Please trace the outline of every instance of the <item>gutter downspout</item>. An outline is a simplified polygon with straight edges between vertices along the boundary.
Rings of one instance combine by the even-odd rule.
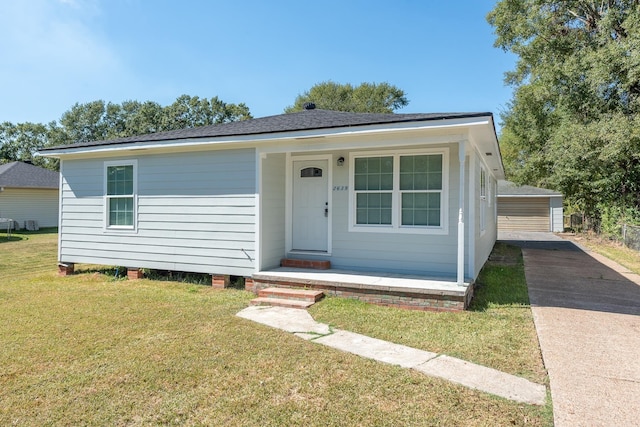
[[[466,141],[463,140],[459,142],[458,152],[459,150],[459,204],[458,227],[457,267],[457,286],[464,286],[464,260],[465,228],[464,221],[465,173]]]

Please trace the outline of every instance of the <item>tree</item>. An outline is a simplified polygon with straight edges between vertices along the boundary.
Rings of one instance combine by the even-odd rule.
[[[235,121],[248,119],[252,117],[247,106],[243,103],[237,104],[228,104],[224,102],[217,97],[214,97],[209,100],[205,98],[191,97],[187,95],[182,95],[172,104],[164,109],[163,113],[162,126],[164,130],[182,129],[208,125],[218,124]]]
[[[315,85],[309,90],[297,96],[293,105],[285,109],[286,113],[302,111],[306,102],[313,102],[317,108],[338,111],[381,113],[392,113],[398,109],[408,105],[408,101],[403,91],[398,88],[387,83],[363,83],[356,87],[349,84],[340,84],[330,81],[326,81]]]
[[[52,124],[46,125],[30,122],[15,124],[8,122],[0,123],[0,164],[16,161],[31,161],[33,164],[44,167],[57,168],[58,161],[35,156],[34,153],[41,147],[46,145],[48,140],[50,131]]]
[[[41,148],[81,142],[98,141],[171,130],[218,124],[252,118],[249,109],[244,103],[236,104],[228,104],[216,97],[209,99],[182,95],[171,105],[164,107],[155,102],[125,101],[121,104],[109,103],[99,100],[82,104],[76,103],[62,115],[59,123],[54,121],[46,125],[34,123],[24,123],[14,124],[6,122],[0,124],[0,164],[20,160],[31,160],[36,164],[54,169],[58,168],[58,161],[34,156],[35,152]]]
[[[502,114],[503,126],[501,138],[507,171],[516,182],[553,187],[563,191],[568,199],[597,219],[608,206],[619,206],[640,212],[640,3],[636,0],[501,0],[487,17],[497,36],[495,45],[518,56],[516,68],[506,74],[505,82],[514,87],[514,96],[507,110]]]

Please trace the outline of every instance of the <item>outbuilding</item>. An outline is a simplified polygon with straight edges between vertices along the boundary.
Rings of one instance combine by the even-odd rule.
[[[497,210],[498,220],[498,230],[503,231],[518,231],[563,232],[563,194],[552,190],[525,185],[519,186],[510,181],[500,180],[498,184]]]
[[[0,218],[13,220],[14,228],[58,227],[58,216],[60,176],[58,172],[43,168],[24,162],[15,161],[10,163],[0,165]]]

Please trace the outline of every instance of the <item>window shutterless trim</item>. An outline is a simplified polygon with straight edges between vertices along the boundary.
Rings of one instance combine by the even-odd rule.
[[[355,152],[349,154],[349,223],[348,232],[395,233],[422,234],[432,234],[445,235],[449,233],[448,225],[449,217],[448,201],[449,195],[449,148],[389,150],[381,151]],[[400,191],[400,156],[437,155],[442,155],[442,185],[440,190],[428,190],[432,192],[440,192],[440,226],[401,225],[402,205],[401,194],[410,190]],[[392,156],[394,161],[393,174],[393,188],[384,192],[392,192],[392,221],[390,225],[378,224],[356,224],[356,194],[364,192],[355,190],[355,160],[359,158],[384,157]]]
[[[103,207],[104,211],[103,222],[103,229],[105,232],[128,233],[137,231],[137,221],[138,202],[137,185],[138,181],[137,168],[138,163],[136,159],[131,160],[105,161],[103,167]],[[120,195],[108,195],[108,171],[109,167],[116,167],[118,166],[132,166],[133,169],[132,173],[133,177],[132,194]],[[110,200],[115,198],[131,198],[133,202],[132,225],[109,225],[110,215]]]

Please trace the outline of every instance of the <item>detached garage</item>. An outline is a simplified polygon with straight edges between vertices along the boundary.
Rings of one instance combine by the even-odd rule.
[[[520,186],[508,181],[498,181],[497,201],[498,231],[528,231],[559,232],[563,231],[563,201],[562,194],[551,190],[529,186]]]

